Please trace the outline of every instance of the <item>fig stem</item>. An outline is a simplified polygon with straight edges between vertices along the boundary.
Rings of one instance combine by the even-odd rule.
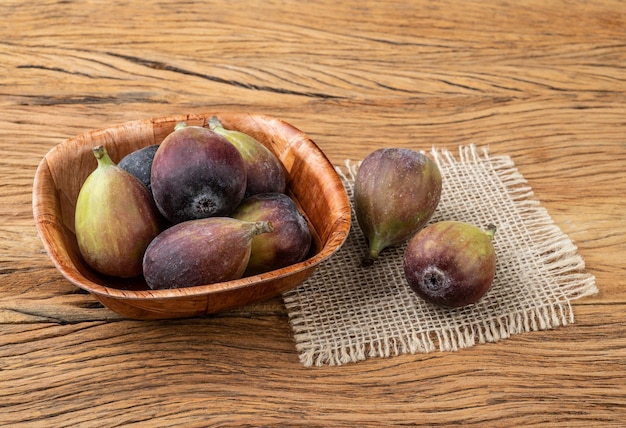
[[[254,233],[255,235],[259,234],[272,232],[274,230],[273,225],[271,221],[258,221],[253,223],[253,227]]]
[[[102,145],[98,145],[92,149],[93,152],[95,157],[98,159],[100,159],[107,153],[106,148]]]
[[[187,126],[186,122],[178,122],[175,126],[174,131],[177,131],[186,127],[188,127]]]
[[[486,229],[485,232],[491,240],[493,240],[497,227],[493,224],[489,224]]]
[[[217,128],[223,128],[223,126],[217,117],[218,116],[212,116],[209,120],[209,126],[211,130],[215,130]]]
[[[92,149],[92,151],[97,160],[99,166],[106,166],[115,165],[115,163],[110,158],[106,149],[103,145],[98,145]]]
[[[362,259],[361,266],[365,267],[373,265],[375,261],[378,257],[380,253],[385,247],[384,243],[377,237],[374,237],[368,241],[370,242],[367,255]]]
[[[373,265],[375,259],[368,254],[369,255],[367,255],[361,259],[361,266],[363,267],[367,267]]]

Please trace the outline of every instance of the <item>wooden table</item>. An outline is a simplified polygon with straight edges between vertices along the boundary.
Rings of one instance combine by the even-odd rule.
[[[626,9],[622,1],[392,1],[283,1],[113,2],[92,0],[83,2],[2,0],[0,7],[0,420],[1,426],[151,426],[270,425],[345,426],[388,425],[603,426],[626,424],[626,99]],[[359,160],[378,147],[445,148],[455,151],[459,145],[476,144],[496,155],[510,155],[556,223],[576,243],[590,273],[595,274],[600,293],[574,302],[575,323],[558,329],[518,335],[494,344],[479,345],[457,352],[408,355],[335,367],[305,368],[300,364],[281,298],[206,318],[150,322],[123,319],[74,287],[55,270],[34,229],[31,206],[32,180],[37,164],[50,148],[74,135],[134,119],[220,110],[260,112],[280,117],[308,133],[337,165],[348,159]]]

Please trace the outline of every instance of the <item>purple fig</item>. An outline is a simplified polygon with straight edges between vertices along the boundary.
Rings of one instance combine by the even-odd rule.
[[[151,191],[151,183],[150,179],[151,175],[151,169],[154,157],[159,145],[151,145],[140,149],[136,150],[128,154],[119,161],[118,166],[133,175],[138,179]]]
[[[404,273],[410,287],[425,300],[435,304],[447,307],[460,307],[477,302],[489,289],[494,279],[496,267],[496,257],[492,241],[495,231],[495,226],[491,225],[484,231],[470,224],[457,221],[442,221],[431,225],[418,232],[409,242],[404,255]]]
[[[80,253],[88,265],[99,272],[108,275],[122,277],[132,277],[142,274],[142,259],[147,246],[160,231],[161,219],[148,190],[137,178],[115,164],[110,158],[104,146],[98,146],[93,149],[98,165],[82,185],[77,200],[75,212],[75,231]]]
[[[372,264],[383,249],[405,242],[428,222],[439,203],[442,186],[442,178],[437,164],[424,154],[413,150],[397,148],[385,148],[374,151],[363,160],[356,175],[354,191],[354,205],[357,221],[368,242],[369,250],[363,262],[364,265]]]
[[[206,128],[179,123],[174,131],[163,140],[155,154],[151,171],[152,192],[157,206],[165,218],[174,223],[195,219],[229,215],[243,199],[246,185],[246,171],[244,161],[238,150],[225,138]]]
[[[253,236],[269,232],[273,229],[271,222],[247,222],[225,217],[212,217],[204,219],[191,220],[174,225],[163,232],[152,241],[146,250],[143,262],[144,277],[150,289],[162,289],[177,288],[209,284],[241,278],[248,263]]]
[[[245,198],[256,194],[277,192],[284,193],[286,186],[286,176],[282,164],[274,154],[268,148],[251,136],[242,132],[234,130],[229,130],[224,128],[217,117],[213,116],[209,121],[210,129],[226,138],[235,146],[242,156],[246,165],[247,177],[247,181]]]
[[[270,221],[273,225],[273,232],[255,236],[252,241],[252,247],[250,259],[244,275],[248,276],[284,267],[302,261],[309,252],[312,238],[308,224],[306,220],[290,197],[282,193],[268,193],[252,196],[244,200],[237,209],[233,212],[232,217],[247,221]]]

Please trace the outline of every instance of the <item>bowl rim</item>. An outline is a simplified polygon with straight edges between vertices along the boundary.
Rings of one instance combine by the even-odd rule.
[[[351,225],[351,215],[349,198],[337,170],[319,146],[304,133],[285,121],[264,114],[233,112],[227,111],[205,113],[183,114],[128,121],[112,126],[86,132],[66,139],[49,150],[39,163],[34,176],[32,199],[32,206],[36,229],[48,255],[59,272],[74,285],[90,293],[116,299],[141,300],[163,299],[165,300],[207,296],[272,282],[302,272],[314,269],[322,262],[326,260],[339,250],[347,238]],[[328,238],[317,253],[302,261],[279,269],[229,281],[172,289],[143,289],[139,290],[118,288],[101,284],[86,277],[71,263],[62,263],[59,251],[47,238],[47,228],[63,229],[62,220],[38,203],[41,195],[41,185],[44,181],[52,179],[50,175],[51,168],[48,162],[50,155],[64,145],[72,144],[76,138],[107,130],[123,128],[133,124],[150,125],[165,121],[188,121],[204,119],[220,114],[232,116],[247,117],[254,121],[270,121],[278,126],[284,127],[292,133],[296,133],[305,143],[311,146],[324,162],[324,169],[329,172],[336,188],[341,190],[341,197],[334,201],[337,209],[341,214],[329,228],[330,232]]]

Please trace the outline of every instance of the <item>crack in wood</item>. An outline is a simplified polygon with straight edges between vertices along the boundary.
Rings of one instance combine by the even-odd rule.
[[[87,77],[92,79],[95,77],[87,73],[70,71],[59,67],[51,67],[39,65],[29,64],[25,64],[23,65],[19,65],[15,68],[22,69],[38,69],[42,70],[59,72],[73,75],[77,75]]]
[[[242,82],[236,80],[223,78],[193,71],[169,65],[163,62],[150,60],[128,55],[124,55],[112,52],[107,52],[109,55],[129,61],[152,69],[169,71],[186,75],[197,77],[215,82],[234,86],[246,89],[291,95],[304,96],[313,98],[332,99],[342,99],[343,97],[317,92],[296,91],[287,89]]]
[[[103,97],[87,95],[85,96],[26,96],[27,99],[34,100],[31,102],[23,102],[18,105],[29,106],[36,105],[45,106],[68,105],[104,104],[115,104],[117,105],[129,103],[138,102],[149,104],[167,104],[167,101],[163,100],[157,100],[146,98],[127,96],[109,96]]]

